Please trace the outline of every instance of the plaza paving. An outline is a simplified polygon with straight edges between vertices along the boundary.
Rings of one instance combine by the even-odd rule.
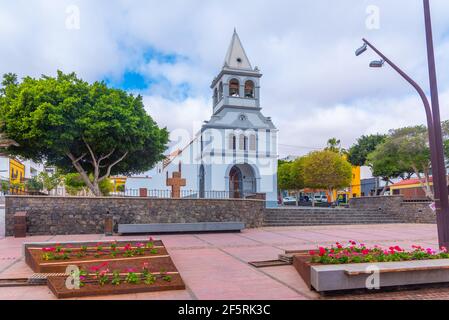
[[[310,291],[292,266],[273,267],[257,269],[247,264],[251,261],[272,260],[285,250],[300,249],[313,249],[320,245],[330,245],[336,241],[345,242],[352,240],[372,245],[376,244],[386,246],[397,245],[409,248],[413,244],[437,248],[436,225],[401,224],[395,225],[334,226],[310,227],[282,227],[247,230],[241,233],[172,235],[165,235],[154,237],[163,240],[186,284],[187,289],[182,291],[136,294],[102,297],[95,299],[269,299],[389,299],[449,299],[449,288],[425,289],[392,293],[383,293],[326,297],[320,297],[317,293]],[[148,237],[106,237],[102,235],[81,235],[79,236],[35,236],[24,239],[4,238],[0,240],[0,278],[15,277],[23,277],[33,274],[22,259],[22,242],[49,241],[53,242],[87,240],[134,239],[148,239]],[[0,288],[0,299],[56,299],[47,287],[32,287]]]

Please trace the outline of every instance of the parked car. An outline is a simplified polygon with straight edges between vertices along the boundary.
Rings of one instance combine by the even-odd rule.
[[[324,202],[328,202],[328,199],[326,195],[315,195],[314,198],[315,202],[323,203]]]
[[[283,205],[296,205],[297,201],[295,197],[287,196],[289,197],[284,197],[283,200]]]

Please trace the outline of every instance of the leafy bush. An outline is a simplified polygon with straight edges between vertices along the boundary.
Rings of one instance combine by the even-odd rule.
[[[39,192],[39,191],[43,190],[44,187],[42,182],[38,177],[34,177],[31,179],[26,181],[25,186],[28,191],[33,192]]]

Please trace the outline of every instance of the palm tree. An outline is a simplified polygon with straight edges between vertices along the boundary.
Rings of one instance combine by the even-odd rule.
[[[344,155],[345,154],[347,154],[347,150],[341,147],[341,140],[340,140],[336,138],[330,138],[327,143],[327,147],[324,149],[330,151]]]

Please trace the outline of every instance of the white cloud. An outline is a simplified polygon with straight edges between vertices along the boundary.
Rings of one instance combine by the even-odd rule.
[[[370,52],[356,58],[353,52],[361,43],[361,37],[367,37],[426,88],[428,84],[422,6],[420,1],[355,0],[339,1],[249,0],[232,3],[220,0],[115,1],[63,0],[22,0],[14,1],[0,0],[0,73],[13,72],[24,75],[54,74],[56,70],[73,71],[90,81],[108,78],[119,79],[127,69],[137,71],[152,79],[162,79],[159,83],[141,93],[150,113],[156,121],[172,130],[183,128],[188,130],[210,117],[211,112],[209,84],[221,68],[233,28],[237,27],[252,64],[259,66],[264,74],[262,81],[262,103],[264,115],[271,116],[280,130],[280,144],[300,147],[279,146],[282,154],[301,154],[310,150],[302,147],[322,147],[331,136],[339,137],[347,147],[361,134],[386,131],[391,128],[425,122],[421,103],[411,87],[388,67],[381,70],[371,70],[366,66],[376,56]],[[449,20],[449,2],[442,0],[435,0],[431,3],[434,22],[434,31],[440,84],[442,117],[449,118],[449,75],[446,71],[449,67]],[[145,62],[142,55],[150,48],[165,53],[187,57],[172,64],[154,60]],[[80,30],[68,30],[65,25],[67,6],[73,4],[80,7]],[[380,30],[368,30],[365,25],[367,5],[377,5],[380,9]],[[188,96],[182,100],[179,86],[188,85]]]

